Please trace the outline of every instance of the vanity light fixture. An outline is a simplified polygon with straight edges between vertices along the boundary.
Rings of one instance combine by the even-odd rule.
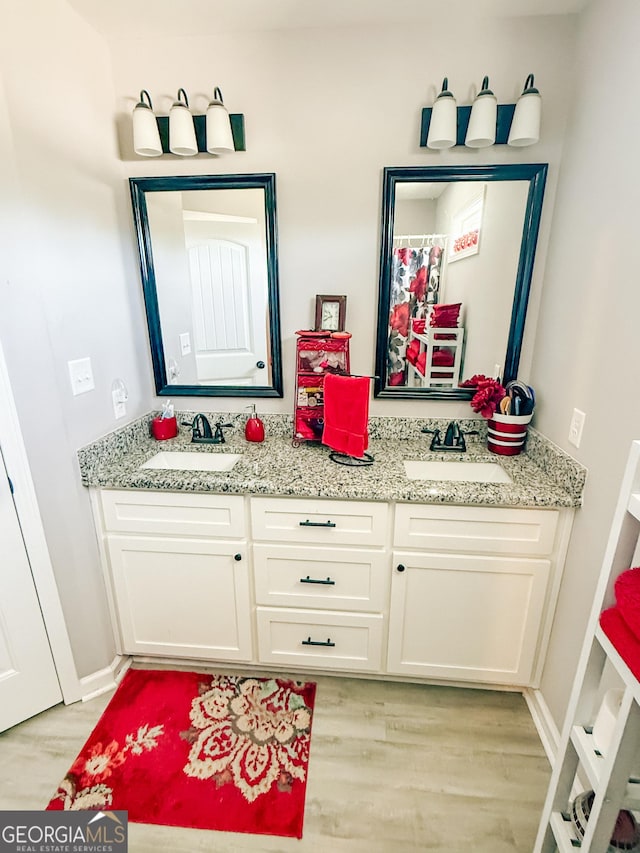
[[[244,114],[229,113],[224,105],[221,91],[217,86],[205,114],[192,114],[186,91],[181,87],[168,115],[155,116],[149,91],[142,89],[140,99],[133,111],[133,149],[138,156],[151,157],[172,154],[183,157],[204,153],[220,155],[229,152],[241,152],[246,150]]]
[[[149,93],[143,89],[140,93],[140,99],[133,112],[133,135],[134,149],[136,154],[147,157],[161,156],[163,152],[157,123]],[[145,95],[148,102],[145,102]]]
[[[235,150],[230,118],[227,110],[223,102],[223,97],[220,89],[216,87],[211,101],[208,106],[206,114],[206,144],[208,153],[219,155],[232,152]]]
[[[465,146],[472,148],[481,148],[488,147],[494,144],[496,139],[497,109],[497,99],[489,87],[489,79],[486,75],[483,79],[481,91],[477,95],[473,103],[465,140]]]
[[[193,156],[198,153],[198,149],[193,118],[189,106],[188,98],[184,88],[179,88],[177,98],[172,105],[169,116],[169,147],[171,152],[180,156]]]
[[[534,75],[529,73],[522,93],[516,104],[498,104],[494,94],[489,88],[489,78],[484,76],[481,90],[472,105],[457,106],[452,93],[448,91],[448,79],[444,79],[442,89],[433,107],[423,107],[420,134],[420,147],[439,149],[465,145],[470,148],[479,148],[497,144],[508,144],[514,147],[532,145],[540,140],[541,96],[534,84]]]
[[[523,91],[516,104],[515,111],[507,143],[512,146],[522,147],[534,144],[539,141],[541,114],[541,97],[539,91],[534,85],[534,75],[530,73],[526,79]]]
[[[429,148],[438,150],[450,148],[456,145],[457,129],[457,103],[453,94],[448,88],[448,78],[444,77],[441,91],[437,97],[432,109],[430,125],[426,144]]]

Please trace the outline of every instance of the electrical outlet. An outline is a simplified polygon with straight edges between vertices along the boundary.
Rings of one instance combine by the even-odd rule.
[[[116,420],[123,417],[126,415],[126,403],[121,390],[112,390],[112,395],[113,407]]]
[[[578,448],[581,442],[586,417],[585,413],[577,409],[574,409],[569,431],[568,439],[571,444]]]
[[[90,358],[86,358],[74,360],[68,362],[68,366],[73,396],[93,390],[95,387]]]

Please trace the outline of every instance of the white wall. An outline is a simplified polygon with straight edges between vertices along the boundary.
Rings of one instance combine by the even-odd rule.
[[[10,226],[3,234],[0,326],[51,552],[80,676],[108,664],[112,646],[86,491],[80,486],[75,449],[116,426],[109,391],[112,379],[122,377],[130,389],[129,416],[137,416],[155,403],[126,175],[276,172],[286,399],[261,401],[261,410],[291,412],[295,329],[312,325],[315,293],[347,293],[353,372],[371,372],[374,364],[382,168],[388,166],[432,164],[550,162],[550,169],[521,372],[526,379],[532,362],[536,323],[573,72],[573,18],[561,17],[463,21],[441,39],[409,37],[407,26],[254,33],[196,38],[120,40],[107,47],[61,0],[1,0],[3,25],[0,35],[0,65],[5,95],[0,105],[0,151],[5,152],[0,212]],[[430,152],[418,146],[421,107],[432,103],[445,73],[461,103],[470,101],[473,89],[487,72],[501,103],[514,100],[531,70],[544,97],[543,137],[536,149]],[[114,123],[117,116],[127,144],[130,112],[143,85],[151,91],[158,112],[166,112],[179,86],[186,87],[196,111],[203,111],[215,84],[221,86],[230,111],[246,113],[247,152],[233,157],[147,160],[118,159]],[[371,415],[466,416],[467,403],[373,401]],[[97,391],[78,397],[71,396],[65,362],[88,355],[92,357]],[[544,398],[559,400],[557,364],[548,372],[548,358],[535,373]],[[553,403],[544,403],[540,423],[558,437],[564,430],[554,424]],[[211,398],[210,409],[229,410],[230,399]],[[564,310],[568,307],[560,292],[564,276],[556,272],[555,287]],[[555,308],[545,302],[545,329],[547,323]],[[569,166],[569,196],[576,167]],[[550,692],[558,674],[548,673]],[[203,403],[184,399],[185,407]]]
[[[445,264],[441,280],[440,303],[462,303],[461,313],[465,334],[465,345],[462,378],[467,379],[476,374],[502,376],[511,320],[514,287],[518,266],[529,184],[526,180],[482,183],[470,182],[450,183],[438,200],[437,232],[454,234],[453,219],[482,193],[484,202],[478,253]]]
[[[150,408],[151,393],[136,259],[127,241],[121,237],[121,225],[129,215],[127,190],[116,152],[112,113],[113,93],[109,54],[103,41],[70,10],[65,0],[24,0],[20,3],[2,2],[0,40],[0,332],[55,573],[79,675],[86,675],[109,664],[114,650],[87,491],[80,483],[75,449],[116,426],[109,389],[114,378],[122,378],[129,388],[129,415],[135,416]],[[67,371],[67,360],[91,356],[97,390],[73,398]]]
[[[571,81],[574,20],[570,17],[462,21],[445,38],[409,37],[406,21],[393,27],[365,26],[350,28],[231,34],[217,37],[119,40],[111,41],[120,127],[127,171],[132,175],[276,172],[285,398],[260,402],[261,411],[292,412],[295,329],[313,326],[315,293],[347,294],[347,327],[353,334],[351,345],[353,372],[372,373],[374,365],[378,280],[382,170],[384,166],[540,162],[551,163],[532,294],[530,329],[534,331]],[[515,100],[531,70],[544,96],[543,141],[533,149],[517,150],[502,146],[480,152],[455,149],[440,153],[419,148],[420,108],[432,103],[446,73],[460,103],[469,103],[473,89],[487,72],[501,103]],[[204,112],[213,85],[220,85],[229,110],[246,114],[247,152],[224,157],[168,158],[142,161],[131,153],[130,114],[142,86],[150,90],[157,113],[166,114],[180,85],[188,91],[194,112]],[[469,416],[467,403],[373,400],[370,409],[371,415]],[[523,379],[528,374],[532,342],[527,335],[523,355]],[[211,398],[209,409],[229,410],[230,399]]]
[[[637,217],[640,164],[637,154],[640,120],[636,107],[640,60],[637,42],[640,31],[640,4],[635,0],[595,0],[581,20],[576,70],[578,80],[559,181],[532,372],[533,385],[540,390],[536,419],[538,428],[589,468],[583,509],[577,514],[542,686],[543,694],[557,722],[561,724],[621,479],[631,441],[640,437],[640,357]],[[583,410],[587,416],[581,447],[576,450],[566,441],[573,407]]]
[[[165,367],[169,375],[169,364],[174,361],[179,371],[179,383],[197,385],[196,356],[194,346],[191,282],[186,246],[185,225],[183,214],[183,197],[181,192],[153,192],[146,195],[146,201],[150,232],[153,245],[153,261],[163,342]],[[183,356],[179,336],[185,333],[190,336],[192,351]]]
[[[398,240],[395,235],[428,235],[436,232],[436,200],[430,199],[420,199],[402,198],[401,187],[396,186],[396,199],[394,215],[394,241]],[[420,241],[411,241],[411,248],[421,248]]]

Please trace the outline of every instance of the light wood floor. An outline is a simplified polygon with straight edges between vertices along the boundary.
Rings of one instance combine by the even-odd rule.
[[[171,853],[264,851],[270,853],[412,853],[419,850],[446,853],[530,853],[551,770],[521,694],[313,676],[318,685],[312,737],[303,840],[130,824],[130,853]],[[54,708],[0,735],[0,809],[44,809],[111,697],[107,693],[89,702]]]

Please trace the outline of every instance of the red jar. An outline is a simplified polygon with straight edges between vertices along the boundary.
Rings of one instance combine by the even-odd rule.
[[[178,432],[177,420],[176,417],[167,418],[155,417],[151,423],[151,433],[156,440],[165,440],[170,439],[176,436]]]

